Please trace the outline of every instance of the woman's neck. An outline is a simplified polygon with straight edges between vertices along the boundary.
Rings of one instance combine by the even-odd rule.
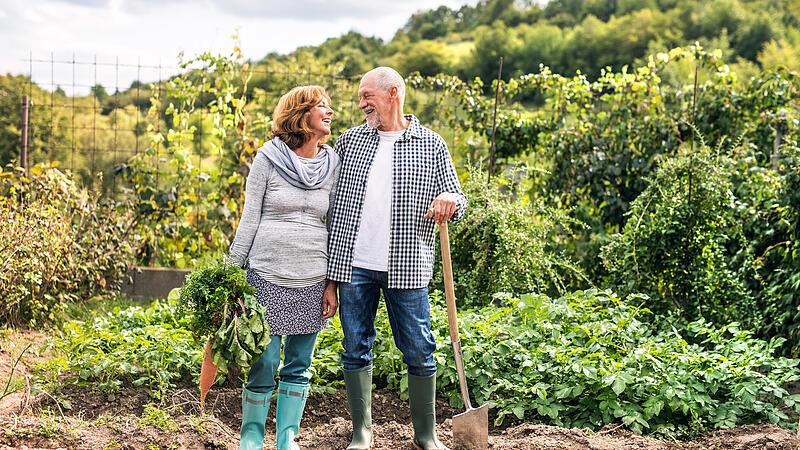
[[[306,158],[314,158],[319,151],[319,139],[312,138],[307,140],[304,144],[297,148],[292,150],[299,156]]]

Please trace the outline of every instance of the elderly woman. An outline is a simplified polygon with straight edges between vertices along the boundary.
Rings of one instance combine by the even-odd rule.
[[[270,328],[271,340],[264,353],[249,370],[242,396],[242,419],[240,449],[261,449],[264,441],[265,425],[283,347],[283,365],[280,369],[276,411],[276,443],[278,449],[298,449],[294,441],[309,392],[310,366],[318,332],[327,326],[327,319],[333,316],[338,306],[335,296],[323,296],[326,287],[327,251],[328,233],[326,227],[329,210],[335,192],[340,162],[335,152],[323,142],[329,137],[333,112],[329,97],[321,86],[305,86],[292,89],[280,99],[274,111],[271,139],[258,150],[247,178],[244,210],[230,250],[231,259],[241,267],[247,267],[247,280],[256,290],[257,300],[266,307],[266,320]]]

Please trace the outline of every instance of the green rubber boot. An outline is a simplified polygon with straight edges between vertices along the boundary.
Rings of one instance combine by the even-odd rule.
[[[372,364],[363,368],[355,370],[344,370],[344,377],[353,427],[353,438],[346,450],[369,450],[373,443],[372,427],[371,406],[372,376]]]
[[[262,449],[265,431],[265,424],[271,400],[272,391],[265,393],[255,393],[243,387],[242,400],[242,423],[240,433],[240,450],[258,450]]]
[[[285,382],[281,381],[278,386],[278,394],[276,414],[276,442],[277,450],[299,450],[299,447],[294,440],[299,431],[299,427],[306,402],[310,389],[308,384],[300,384]]]
[[[408,374],[408,386],[410,409],[412,423],[414,430],[414,438],[413,442],[415,447],[422,450],[448,450],[437,438],[435,428],[436,424],[435,403],[436,374],[421,377]]]

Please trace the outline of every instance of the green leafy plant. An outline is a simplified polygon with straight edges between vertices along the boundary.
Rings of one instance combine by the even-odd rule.
[[[16,325],[38,325],[56,320],[67,304],[107,290],[125,273],[133,258],[130,232],[136,220],[124,206],[99,198],[86,189],[78,187],[72,174],[63,172],[54,166],[36,165],[28,171],[8,166],[0,174],[0,322]]]
[[[603,251],[603,259],[611,275],[611,284],[625,294],[639,292],[648,294],[652,301],[650,309],[658,313],[677,311],[691,319],[701,317],[718,324],[749,318],[754,307],[752,295],[745,287],[738,272],[743,264],[745,272],[752,258],[744,256],[738,265],[733,264],[731,248],[745,247],[741,225],[736,213],[731,176],[731,162],[720,145],[713,149],[707,146],[701,137],[700,145],[692,152],[687,150],[674,158],[662,160],[647,188],[631,205],[628,221],[620,234],[613,235]]]
[[[580,268],[565,255],[559,244],[572,229],[582,225],[569,217],[565,211],[544,205],[541,201],[531,201],[525,193],[525,184],[519,180],[526,180],[528,171],[521,168],[494,178],[488,183],[486,172],[471,167],[461,186],[470,202],[463,219],[449,225],[453,266],[456,274],[455,291],[460,303],[466,307],[485,306],[496,292],[512,292],[521,293],[534,292],[563,293],[570,280],[583,277]],[[442,268],[437,265],[434,277],[434,285],[442,289]]]
[[[136,306],[118,308],[86,322],[73,321],[65,324],[63,334],[50,340],[48,345],[56,356],[35,366],[36,384],[52,391],[63,385],[90,386],[103,391],[115,391],[126,381],[136,385],[147,385],[153,397],[160,398],[184,376],[198,377],[202,352],[187,329],[188,321],[177,313],[177,303],[173,301],[156,301],[148,307]]]
[[[166,433],[172,432],[178,430],[178,425],[172,418],[168,410],[160,408],[156,403],[149,403],[145,405],[139,421],[141,425],[147,425],[155,427]]]
[[[746,246],[741,248],[734,257],[734,261],[747,258],[753,261],[751,270],[742,273],[743,281],[748,290],[754,293],[756,307],[747,313],[747,317],[753,316],[754,328],[760,336],[780,336],[785,338],[784,351],[794,356],[800,355],[800,268],[800,152],[795,141],[788,141],[782,150],[785,155],[781,160],[778,172],[768,168],[761,168],[754,164],[755,152],[748,147],[737,153],[736,158],[737,169],[733,174],[734,193],[739,200],[735,208],[745,235]]]
[[[590,226],[566,238],[565,247],[572,252],[593,282],[599,285],[607,274],[599,253],[612,233],[621,231],[630,217],[631,204],[647,187],[660,161],[678,156],[682,146],[692,138],[693,85],[684,77],[671,83],[666,80],[676,70],[699,69],[694,127],[711,142],[731,143],[728,137],[741,137],[743,145],[753,145],[754,165],[767,168],[778,145],[797,141],[800,128],[794,125],[800,105],[800,75],[783,68],[768,71],[743,84],[718,53],[695,45],[677,48],[645,58],[637,67],[624,66],[599,70],[600,76],[593,80],[585,71],[561,75],[542,65],[537,71],[501,82],[495,141],[498,161],[510,164],[525,161],[546,170],[534,173],[536,187],[529,194],[550,206],[569,207],[570,215]],[[456,77],[439,75],[435,77],[411,76],[408,81],[410,86],[432,90],[439,94],[439,109],[451,128],[467,138],[456,140],[455,151],[486,164],[493,121],[494,88],[488,96],[481,80],[467,81]],[[572,286],[583,288],[587,285],[582,282]]]
[[[462,313],[460,317],[461,341],[470,389],[479,404],[487,402],[496,413],[495,423],[499,425],[511,417],[521,421],[543,421],[560,426],[596,429],[610,423],[621,422],[635,432],[658,432],[674,436],[750,423],[779,423],[785,426],[796,426],[788,411],[800,412],[800,395],[787,393],[788,384],[800,379],[799,361],[773,356],[783,339],[759,340],[735,323],[718,328],[701,319],[683,328],[658,333],[650,312],[641,306],[649,301],[646,296],[632,295],[624,301],[610,291],[587,290],[573,292],[558,298],[536,295],[507,296],[504,307],[491,306]],[[448,393],[453,407],[462,406],[449,339],[441,339],[436,354],[439,390]],[[433,296],[432,320],[436,336],[447,336],[446,311],[439,296]]]
[[[201,54],[180,63],[184,73],[163,83],[163,90],[153,86],[147,129],[149,148],[114,168],[114,173],[122,178],[140,221],[135,229],[142,244],[136,249],[140,263],[179,267],[194,267],[204,259],[220,255],[227,248],[243,205],[244,183],[249,163],[261,142],[248,135],[250,125],[257,129],[266,123],[263,116],[249,121],[244,111],[248,101],[247,87],[251,69],[236,45],[229,55]]]
[[[231,363],[246,369],[261,356],[269,342],[269,328],[264,319],[265,308],[254,299],[255,289],[250,286],[246,279],[246,271],[221,259],[189,274],[183,287],[175,290],[169,296],[178,298],[181,312],[188,315],[189,327],[197,341],[205,341],[208,337],[212,338],[211,355],[216,366],[224,369]]]

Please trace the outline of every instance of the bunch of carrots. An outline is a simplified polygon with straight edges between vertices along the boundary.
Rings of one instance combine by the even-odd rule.
[[[189,327],[198,342],[206,342],[200,378],[200,401],[202,410],[207,393],[214,382],[219,369],[234,365],[247,369],[259,358],[269,343],[269,328],[264,319],[265,308],[255,300],[253,288],[246,282],[246,271],[223,260],[219,260],[189,274],[184,285],[171,293],[170,297],[178,297],[180,311],[189,317]]]

